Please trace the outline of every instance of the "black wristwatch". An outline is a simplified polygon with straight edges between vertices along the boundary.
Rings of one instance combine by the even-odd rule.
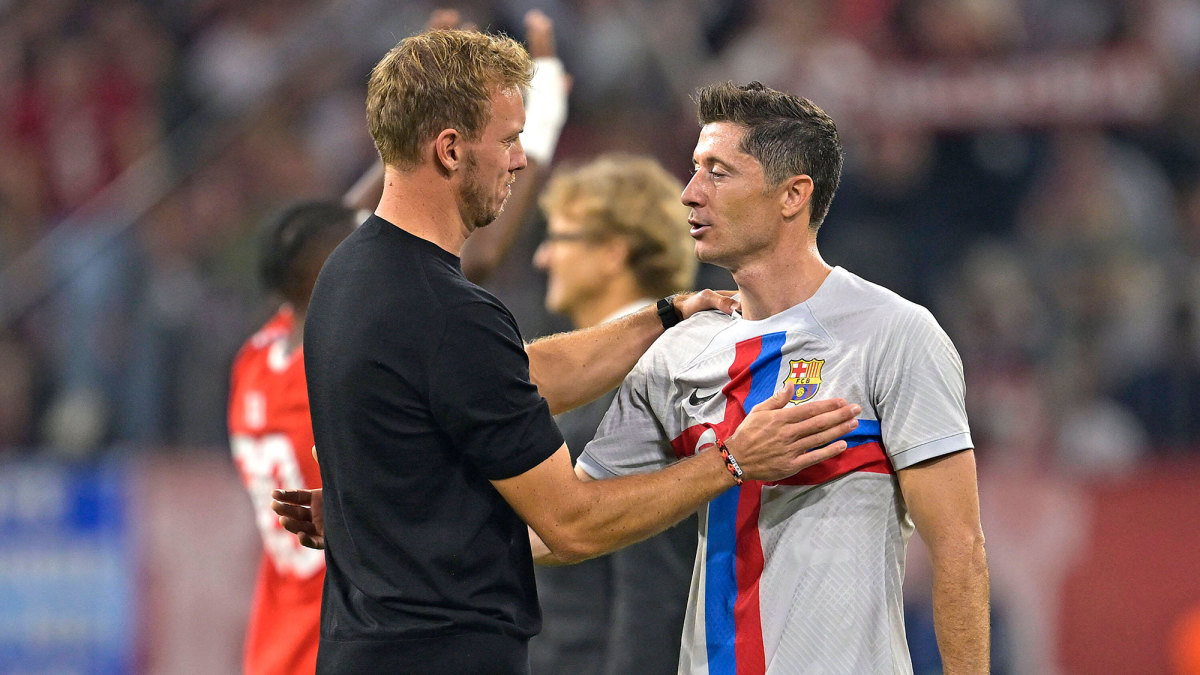
[[[657,301],[657,312],[664,329],[668,329],[679,323],[681,319],[673,304],[674,295],[670,295]]]

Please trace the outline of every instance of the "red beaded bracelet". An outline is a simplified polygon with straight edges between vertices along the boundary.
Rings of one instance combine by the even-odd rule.
[[[740,466],[727,447],[724,441],[718,439],[717,446],[721,453],[726,465],[734,480],[736,485],[741,486],[744,481],[744,473]]]

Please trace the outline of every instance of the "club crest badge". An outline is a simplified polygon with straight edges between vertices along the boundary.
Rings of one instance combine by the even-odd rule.
[[[822,382],[821,373],[825,360],[820,358],[812,360],[790,360],[790,373],[784,382],[794,386],[794,393],[789,403],[795,405],[809,400],[815,396]]]

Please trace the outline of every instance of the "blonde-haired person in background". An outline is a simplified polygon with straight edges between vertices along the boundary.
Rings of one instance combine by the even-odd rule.
[[[534,265],[547,273],[546,309],[569,317],[576,328],[586,328],[633,312],[661,297],[690,288],[697,268],[687,221],[687,209],[678,199],[684,186],[651,158],[610,153],[578,167],[555,170],[539,201],[548,221],[546,236],[534,255]],[[652,538],[606,556],[568,567],[539,566],[535,570],[543,616],[543,631],[529,643],[533,673],[637,673],[648,675],[675,673],[696,541],[696,522],[693,516]],[[555,417],[573,461],[592,438],[612,399],[611,394]]]

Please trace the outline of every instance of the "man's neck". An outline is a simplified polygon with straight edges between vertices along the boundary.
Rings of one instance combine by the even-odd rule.
[[[470,233],[461,216],[456,195],[448,180],[429,165],[424,164],[408,172],[401,172],[390,166],[385,167],[384,186],[382,197],[375,213],[385,220],[417,237],[428,240],[454,255],[461,255],[462,247]]]
[[[794,256],[784,256],[778,255],[746,265],[731,273],[740,291],[741,314],[745,319],[758,320],[767,318],[808,300],[813,296],[833,269],[820,256],[814,243]]]

